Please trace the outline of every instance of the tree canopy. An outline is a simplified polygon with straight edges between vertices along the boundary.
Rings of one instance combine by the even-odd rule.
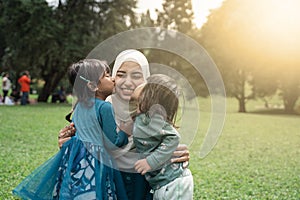
[[[280,0],[262,0],[258,2],[250,0],[225,0],[221,7],[212,11],[206,23],[201,29],[197,29],[192,21],[194,17],[191,0],[163,0],[162,10],[157,10],[157,19],[151,19],[149,11],[139,16],[135,12],[137,0],[88,0],[84,1],[70,0],[59,0],[57,5],[51,6],[44,0],[0,0],[0,51],[1,71],[14,71],[15,86],[18,75],[24,70],[29,70],[39,94],[38,101],[45,101],[64,79],[68,66],[73,62],[85,58],[90,51],[98,44],[111,36],[124,31],[140,27],[158,27],[178,31],[191,37],[205,47],[217,65],[222,75],[226,88],[227,95],[234,97],[239,101],[239,112],[246,112],[246,102],[252,99],[261,98],[267,102],[269,98],[278,93],[282,98],[283,104],[286,112],[293,112],[300,95],[300,59],[298,55],[300,48],[300,42],[298,38],[300,31],[300,15],[298,11],[300,4],[298,0],[289,0],[285,3]],[[193,66],[181,57],[158,49],[152,50],[143,50],[150,62],[160,63],[174,68],[186,77],[198,95],[207,96],[208,92],[204,82]],[[162,37],[165,33],[159,32],[148,37]],[[194,55],[192,48],[190,53]],[[181,48],[182,43],[177,46]]]
[[[299,57],[296,56],[300,49],[300,41],[297,37],[300,31],[300,16],[295,8],[299,6],[299,2],[292,0],[287,2],[267,0],[263,0],[259,2],[248,0],[241,1],[235,0],[226,0],[219,9],[213,11],[201,31],[202,35],[201,41],[217,63],[220,70],[226,86],[227,94],[233,96],[239,100],[239,112],[246,112],[246,102],[251,99],[258,97],[264,98],[275,93],[279,89],[283,99],[286,112],[293,112],[295,104],[300,94],[299,89],[300,83],[299,78],[300,74]]]
[[[93,0],[83,1],[70,0],[64,1],[58,1],[58,5],[54,7],[50,7],[45,0],[32,0],[28,1],[22,0],[3,0],[0,5],[1,13],[0,17],[1,29],[0,33],[1,37],[0,49],[2,49],[2,62],[5,70],[15,70],[17,75],[24,69],[31,71],[33,80],[42,80],[43,82],[41,91],[39,93],[38,101],[46,101],[51,94],[65,75],[68,67],[75,60],[83,59],[94,46],[103,40],[112,35],[128,29],[130,26],[134,26],[135,21],[133,9],[136,5],[136,1],[128,0],[119,1],[115,0],[109,0],[97,1]],[[126,17],[130,20],[130,25],[127,24]]]

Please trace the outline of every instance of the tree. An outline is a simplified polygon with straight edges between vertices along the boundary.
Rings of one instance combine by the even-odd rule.
[[[300,60],[297,55],[290,54],[291,58],[290,57],[289,61],[281,62],[282,66],[280,66],[281,72],[279,77],[278,78],[278,87],[280,91],[280,96],[282,97],[284,108],[286,113],[294,113],[295,111],[295,106],[300,96],[300,78],[299,80],[300,74]]]
[[[169,37],[175,37],[177,36],[166,35],[170,33],[170,32],[164,30],[172,30],[177,31],[186,35],[190,37],[195,36],[196,28],[192,21],[193,19],[193,12],[192,7],[191,0],[165,0],[162,5],[163,9],[161,10],[156,10],[157,14],[157,20],[153,23],[158,27],[162,27],[161,31],[154,37],[159,38],[158,41],[162,41],[161,43],[165,42],[164,40]],[[176,70],[187,79],[192,86],[197,95],[206,96],[208,95],[208,91],[202,78],[194,67],[183,58],[179,55],[175,55],[174,53],[156,49],[157,50],[152,50],[147,53],[150,62],[154,62],[166,65]],[[179,45],[174,44],[174,48],[183,48],[180,43]],[[190,53],[191,55],[195,53],[191,48]]]
[[[4,55],[5,49],[6,48],[5,37],[6,32],[5,31],[3,28],[0,28],[0,57],[1,59]],[[1,12],[3,15],[4,10],[2,1],[1,3],[0,1],[0,14]],[[0,17],[0,27],[3,27],[3,25],[5,22],[4,23],[4,19],[3,17]],[[1,16],[1,14],[0,15]]]
[[[38,101],[46,101],[51,94],[65,75],[67,69],[70,64],[84,58],[93,47],[109,36],[128,29],[128,23],[133,26],[135,22],[134,13],[131,9],[135,7],[136,1],[124,0],[125,1],[109,0],[98,1],[94,0],[80,1],[73,0],[59,1],[56,7],[49,7],[45,0],[32,0],[28,1],[22,0],[4,0],[1,4],[1,13],[0,21],[2,29],[11,34],[5,35],[2,49],[6,49],[1,59],[4,64],[19,72],[25,69],[30,70],[35,78],[44,81],[43,87],[39,93]]]
[[[98,16],[99,3],[94,1],[81,1],[69,0],[64,2],[60,1],[57,7],[53,11],[53,18],[56,23],[56,28],[50,30],[54,32],[51,44],[47,43],[46,47],[49,48],[44,50],[46,54],[42,57],[43,59],[39,66],[41,78],[45,81],[43,88],[38,98],[38,101],[46,101],[55,88],[58,86],[59,82],[65,75],[68,67],[71,63],[76,61],[85,57],[94,44],[96,39],[94,31],[100,30],[99,26],[102,24]]]
[[[296,48],[299,52],[299,41],[288,42],[288,37],[297,38],[296,33],[299,33],[299,25],[295,26],[286,26],[286,21],[277,21],[281,23],[274,23],[274,17],[278,16],[277,12],[285,8],[280,0],[277,1],[265,0],[258,2],[247,0],[241,2],[236,0],[226,0],[219,9],[214,10],[201,30],[203,43],[207,50],[217,63],[225,82],[227,94],[233,96],[239,100],[239,112],[246,112],[246,102],[256,97],[264,98],[274,94],[278,88],[282,90],[282,94],[290,96],[288,90],[292,90],[295,95],[299,96],[299,92],[295,90],[300,84],[294,81],[291,85],[286,86],[287,80],[283,74],[288,74],[292,72],[300,75],[299,70],[296,70],[296,61],[293,68],[286,68],[287,61],[295,57]],[[285,106],[288,107],[296,101],[292,96]],[[291,0],[292,7],[297,7],[296,1]],[[289,12],[279,15],[281,17],[288,16]],[[291,20],[300,21],[296,18]],[[300,16],[294,13],[293,16]],[[273,8],[278,6],[278,10]]]
[[[162,11],[157,11],[158,16],[157,21],[157,25],[168,29],[176,30],[182,33],[187,33],[191,31],[194,28],[192,23],[193,15],[191,0],[164,0],[163,4],[162,5],[163,7]]]
[[[14,70],[17,74],[26,69],[30,70],[33,76],[37,76],[38,72],[35,70],[38,66],[40,61],[43,56],[38,56],[49,40],[51,40],[53,36],[50,27],[56,27],[55,24],[51,18],[51,11],[46,2],[37,0],[29,1],[11,0],[13,1],[2,1],[1,8],[2,12],[1,15],[2,22],[1,27],[6,33],[3,38],[5,42],[5,50],[2,59],[4,66],[8,66],[10,70]]]
[[[101,41],[115,34],[137,27],[137,21],[135,14],[133,10],[136,8],[137,0],[104,0],[102,1],[101,2],[100,9],[102,10],[99,14],[99,16],[102,20],[101,31],[100,29],[97,36],[103,39]]]
[[[244,38],[239,37],[244,28],[239,26],[243,23],[239,17],[235,17],[235,10],[237,6],[232,3],[234,2],[228,3],[226,1],[220,9],[213,11],[206,24],[205,23],[201,30],[202,39],[201,37],[202,42],[209,53],[212,56],[220,70],[226,87],[226,92],[228,96],[233,96],[239,101],[239,112],[246,112],[246,102],[253,97],[253,95],[251,86],[247,92],[246,87],[250,85],[249,82],[252,74],[249,68],[249,64],[246,63],[245,50],[247,50],[244,44]]]
[[[153,27],[155,23],[153,19],[152,19],[150,15],[150,11],[148,9],[147,12],[142,14],[141,17],[139,24],[140,27]]]

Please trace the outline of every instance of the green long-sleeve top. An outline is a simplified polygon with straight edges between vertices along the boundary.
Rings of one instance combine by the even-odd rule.
[[[149,183],[153,189],[157,189],[165,185],[181,175],[183,170],[182,163],[172,163],[169,161],[178,145],[180,140],[180,136],[176,129],[169,123],[165,121],[161,115],[155,113],[151,118],[145,114],[141,114],[136,117],[133,130],[133,139],[137,149],[137,151],[140,155],[141,158],[145,158],[153,171],[146,173],[146,178]]]

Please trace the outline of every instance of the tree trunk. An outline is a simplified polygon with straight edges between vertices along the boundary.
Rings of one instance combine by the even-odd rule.
[[[56,74],[49,75],[44,78],[45,82],[44,86],[41,92],[38,97],[38,102],[47,102],[47,101],[49,97],[57,87],[60,81],[64,75],[64,74],[62,71],[59,75],[59,73],[54,73]]]
[[[234,90],[235,97],[238,101],[239,103],[239,107],[238,112],[246,113],[246,93],[245,88],[247,79],[245,71],[241,69],[239,69],[238,68],[236,77],[237,77],[236,81],[234,85],[235,91]]]
[[[284,105],[284,109],[286,113],[293,113],[295,112],[294,108],[298,98],[299,97],[294,95],[290,95],[288,96],[283,96]]]
[[[246,113],[246,107],[245,103],[246,105],[245,101],[246,102],[244,97],[238,99],[239,103],[239,111],[238,112]]]
[[[46,81],[42,90],[38,97],[38,102],[47,102],[48,99],[53,90],[52,86],[51,85],[48,81]]]
[[[296,84],[292,86],[287,86],[282,88],[282,96],[284,105],[284,109],[286,113],[293,113],[295,112],[294,108],[297,101],[298,100],[300,91],[299,90]]]

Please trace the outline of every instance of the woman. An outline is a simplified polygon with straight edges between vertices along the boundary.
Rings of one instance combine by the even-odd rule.
[[[130,122],[131,118],[129,112],[129,101],[134,90],[138,86],[146,82],[146,79],[150,76],[149,65],[145,56],[140,52],[134,49],[130,49],[122,52],[118,55],[115,61],[112,72],[112,77],[115,78],[115,93],[106,99],[111,102],[112,102],[115,114],[117,124]],[[134,147],[132,137],[128,137],[128,144],[122,149],[114,152],[114,156],[118,165],[119,169],[122,173],[122,175],[126,188],[128,199],[133,200],[152,199],[152,195],[150,192],[151,188],[143,176],[135,172],[134,167],[134,163],[139,159]],[[180,145],[174,153],[174,158],[171,162],[184,162],[189,160],[189,153],[185,145]],[[59,138],[59,147],[66,141],[70,139],[70,136],[74,135],[75,131],[73,124],[71,124],[60,131]]]

